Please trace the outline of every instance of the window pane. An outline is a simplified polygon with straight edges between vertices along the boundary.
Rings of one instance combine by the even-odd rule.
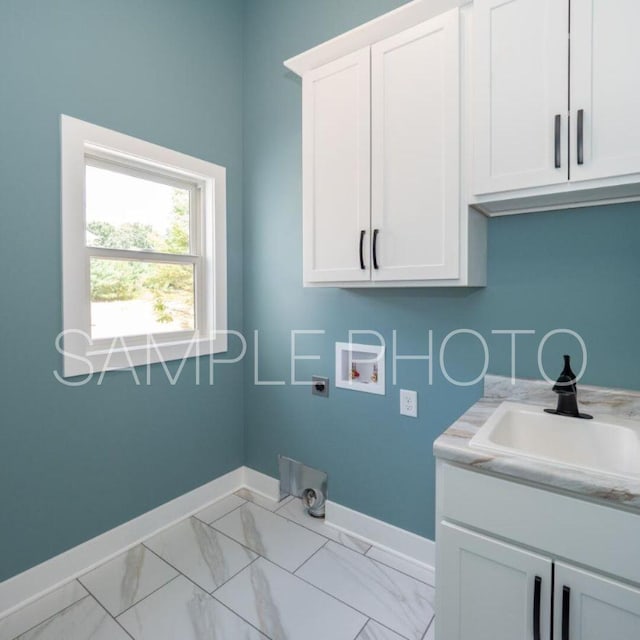
[[[146,250],[166,253],[181,254],[189,253],[190,190],[98,167],[86,165],[86,226],[87,245],[94,247],[135,250]]]
[[[93,339],[162,333],[195,329],[194,265],[111,260],[91,257],[91,333]]]

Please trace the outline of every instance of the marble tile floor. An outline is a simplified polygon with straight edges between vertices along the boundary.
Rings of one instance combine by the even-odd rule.
[[[307,515],[299,500],[288,499],[278,504],[244,490],[221,500],[22,609],[0,620],[0,640],[434,640],[434,575],[428,569],[338,531]]]

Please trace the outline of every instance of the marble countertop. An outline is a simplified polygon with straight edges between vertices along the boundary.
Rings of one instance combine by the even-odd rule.
[[[614,506],[631,509],[640,513],[640,481],[613,477],[599,473],[582,471],[568,467],[560,463],[550,463],[523,458],[519,456],[485,452],[470,447],[470,441],[501,402],[509,401],[554,408],[556,400],[548,382],[514,379],[488,375],[485,379],[485,396],[475,404],[443,433],[434,443],[434,453],[437,458],[476,469],[536,484],[546,488],[568,492],[578,496],[606,502]],[[578,386],[578,400],[581,409],[597,417],[609,415],[640,420],[640,393],[628,391],[586,386]]]

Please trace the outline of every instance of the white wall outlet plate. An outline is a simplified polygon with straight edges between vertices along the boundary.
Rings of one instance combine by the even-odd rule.
[[[400,389],[400,414],[405,416],[417,418],[418,416],[418,400],[416,391]]]

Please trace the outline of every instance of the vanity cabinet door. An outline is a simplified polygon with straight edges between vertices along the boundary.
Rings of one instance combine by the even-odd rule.
[[[640,2],[636,0],[571,0],[571,119],[572,125],[571,180],[581,180],[622,176],[640,172],[640,93],[637,80],[637,66],[640,59],[640,39],[637,35],[637,26],[640,21]]]
[[[372,279],[378,281],[457,279],[460,275],[460,24],[459,10],[455,9],[378,43],[372,47],[372,206],[373,260]]]
[[[559,184],[568,181],[568,133],[569,49],[568,28],[569,0],[474,0],[474,80],[473,121],[474,137],[473,194],[478,195]]]
[[[552,581],[552,563],[550,559],[444,522],[439,527],[437,544],[440,565],[437,570],[437,600],[436,637],[448,640],[550,640],[550,613]]]
[[[342,282],[365,281],[370,279],[370,108],[370,49],[366,48],[307,73],[303,78],[303,203],[304,281],[309,282]]]
[[[601,576],[558,562],[555,566],[554,624],[554,638],[561,640],[630,640],[640,638],[640,590],[622,584]]]

